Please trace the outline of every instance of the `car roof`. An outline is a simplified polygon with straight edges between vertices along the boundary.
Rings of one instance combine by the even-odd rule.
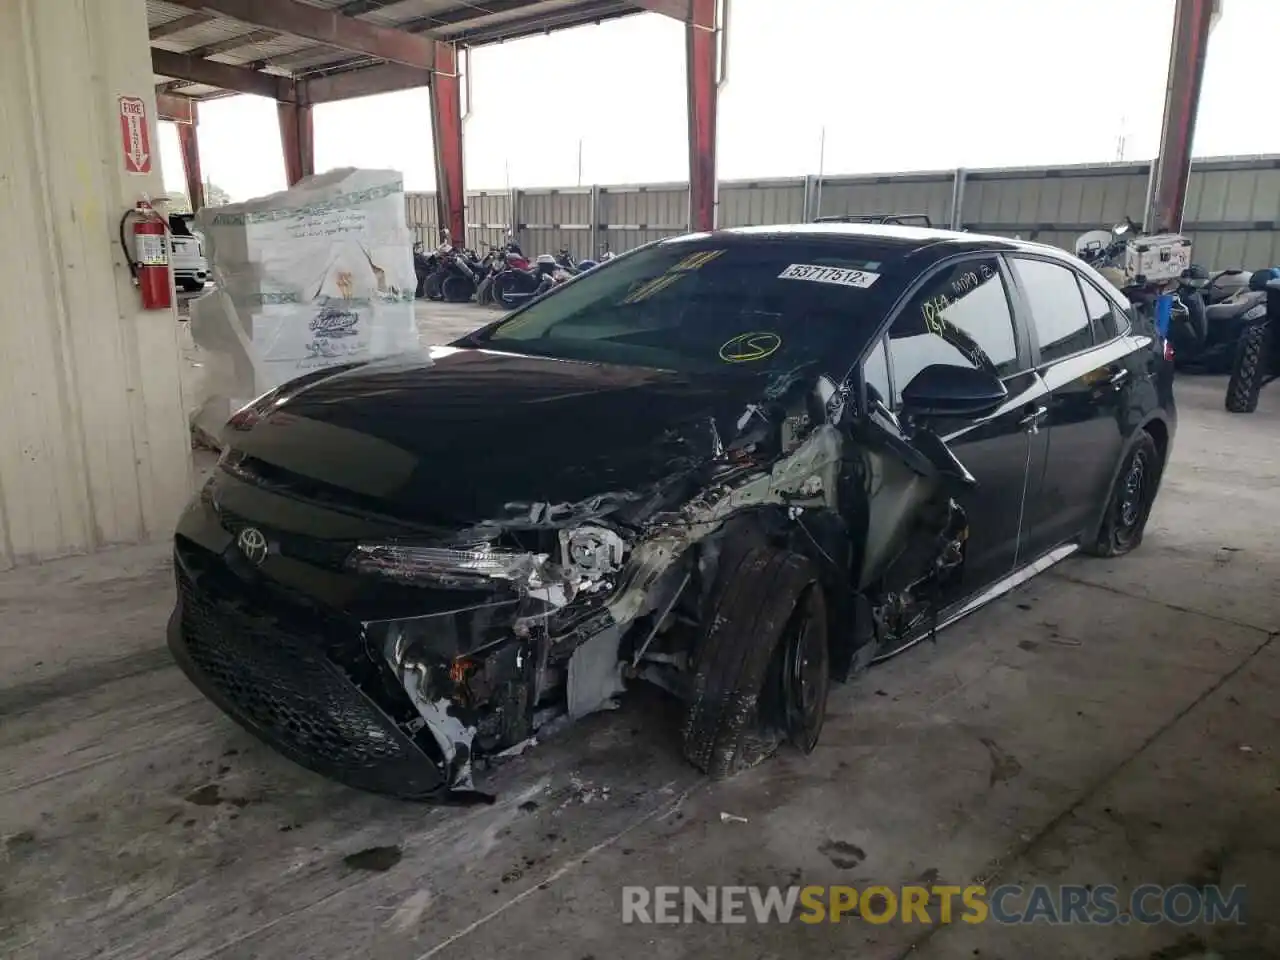
[[[1006,249],[1016,249],[1022,246],[1042,246],[1002,237],[937,228],[892,224],[839,222],[816,222],[799,224],[737,227],[722,229],[720,233],[741,237],[785,236],[808,237],[844,237],[888,242],[903,246],[919,248],[937,243],[957,243],[964,244],[983,243]]]
[[[743,242],[754,240],[814,239],[871,243],[899,255],[899,262],[917,269],[927,269],[931,264],[956,254],[990,252],[1022,252],[1056,260],[1075,269],[1088,268],[1064,249],[1046,244],[999,236],[943,229],[878,223],[816,222],[809,223],[732,227],[710,232],[687,234],[669,238],[661,243],[677,243],[716,239]]]

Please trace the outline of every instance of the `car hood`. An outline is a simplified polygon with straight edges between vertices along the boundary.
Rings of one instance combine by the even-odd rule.
[[[288,392],[246,430],[228,430],[229,445],[248,470],[276,488],[435,526],[459,527],[522,515],[554,517],[567,506],[617,494],[622,499],[697,467],[715,455],[718,436],[730,437],[747,404],[760,398],[762,379],[754,376],[694,376],[650,369],[560,360],[471,349],[435,348],[431,352],[390,358],[342,371]]]

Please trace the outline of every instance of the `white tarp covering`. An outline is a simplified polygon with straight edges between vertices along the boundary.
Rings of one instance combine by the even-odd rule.
[[[413,301],[416,280],[412,259],[412,237],[406,225],[402,175],[395,171],[346,168],[307,178],[288,190],[248,202],[201,210],[194,226],[204,234],[214,288],[190,304],[191,337],[202,352],[203,380],[197,400],[199,426],[214,434],[226,412],[270,389],[317,368],[374,358],[418,347]]]

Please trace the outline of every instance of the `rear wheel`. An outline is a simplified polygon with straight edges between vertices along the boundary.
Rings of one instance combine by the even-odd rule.
[[[1159,450],[1152,436],[1144,431],[1140,433],[1128,455],[1118,476],[1095,542],[1086,546],[1087,552],[1103,557],[1114,557],[1129,553],[1141,544],[1145,529],[1158,487],[1163,465]]]
[[[451,274],[443,279],[441,291],[444,300],[451,303],[465,302],[470,300],[475,291],[475,284],[466,277],[456,274]]]
[[[529,280],[513,271],[509,271],[498,276],[494,282],[492,292],[493,300],[500,306],[507,308],[516,306],[528,299],[529,290]]]
[[[829,681],[828,635],[825,599],[811,563],[801,555],[767,546],[755,546],[739,554],[723,577],[705,620],[708,626],[699,643],[692,697],[683,733],[684,754],[689,761],[712,777],[723,778],[762,761],[786,738],[808,753],[816,745],[824,722]]]
[[[1271,346],[1271,323],[1260,323],[1246,328],[1239,340],[1225,399],[1225,410],[1235,413],[1251,413],[1256,410]]]

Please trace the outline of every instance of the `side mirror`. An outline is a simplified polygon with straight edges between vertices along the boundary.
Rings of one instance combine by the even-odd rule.
[[[944,364],[933,364],[924,368],[902,389],[902,414],[914,417],[951,418],[966,418],[979,417],[993,412],[1006,400],[1008,393],[1002,382],[993,373],[964,366]]]

